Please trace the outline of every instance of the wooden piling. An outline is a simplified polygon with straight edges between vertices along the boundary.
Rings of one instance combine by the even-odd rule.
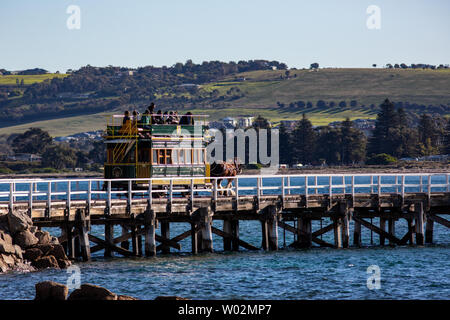
[[[340,206],[340,214],[342,217],[342,244],[343,248],[348,248],[349,246],[350,239],[349,220],[349,211],[347,205],[347,203],[341,201]]]
[[[431,244],[432,242],[433,244],[433,234],[434,224],[434,220],[432,219],[427,218],[426,222],[425,235],[425,243]]]
[[[276,206],[272,205],[267,208],[268,221],[267,219],[268,243],[269,250],[273,250],[274,251],[278,250],[278,222],[277,211]]]
[[[124,249],[129,250],[130,244],[128,239],[123,241],[122,241],[120,246]],[[129,228],[124,224],[121,225],[122,231],[122,236],[123,236],[129,233]]]
[[[131,232],[131,236],[132,252],[134,256],[140,256],[141,254],[142,247],[141,244],[143,244],[139,241],[139,237],[140,237],[137,232],[137,225],[134,224],[130,226]]]
[[[357,247],[361,247],[362,243],[361,238],[361,223],[358,221],[354,221],[354,228],[353,241],[353,245]]]
[[[201,229],[201,243],[202,251],[205,252],[213,252],[213,248],[212,229],[211,231],[212,223],[212,215],[210,212],[209,208],[205,207],[201,208],[200,207]]]
[[[157,225],[156,216],[155,212],[152,210],[147,210],[144,214],[145,236],[145,255],[148,257],[155,256],[156,254],[156,240],[155,238]]]
[[[380,227],[379,227],[381,230],[386,231],[386,219],[381,217],[380,217],[379,221],[380,225]],[[380,233],[379,238],[380,246],[384,246],[385,244],[385,236],[381,234]]]
[[[192,254],[198,254],[199,250],[199,235],[196,229],[197,229],[198,222],[191,222],[191,248]]]
[[[261,220],[261,225],[262,239],[261,248],[264,250],[268,250],[269,248],[269,239],[268,230],[268,224],[266,220]]]
[[[334,226],[334,244],[335,248],[342,248],[342,219],[340,218],[335,218],[333,222]]]
[[[298,218],[297,229],[299,230],[299,234],[297,244],[298,247],[303,248],[310,248],[312,245],[312,230],[311,219],[309,218]]]
[[[232,250],[235,251],[239,251],[239,220],[236,219],[231,221],[231,229],[233,237],[232,242]]]
[[[416,229],[413,223],[413,218],[409,218],[408,220],[407,218],[408,228],[408,235],[409,233],[408,240],[409,244],[412,245],[414,244],[414,234],[416,233]]]
[[[160,222],[161,228],[161,236],[166,239],[169,240],[170,238],[170,223],[166,220]],[[170,253],[170,246],[162,244],[162,253],[165,254]]]
[[[87,218],[83,209],[77,209],[76,212],[75,219],[75,223],[77,230],[78,228],[78,233],[80,240],[81,249],[82,257],[83,261],[88,261],[91,259],[90,246],[88,231],[89,229],[89,222]]]
[[[105,230],[105,239],[106,243],[110,245],[114,245],[114,225],[110,222],[105,222],[105,226],[104,224]],[[112,257],[113,255],[112,251],[110,247],[106,246],[104,250],[104,257]]]
[[[419,245],[424,245],[424,216],[423,203],[421,202],[416,204],[415,205],[415,221],[416,229],[416,244]]]
[[[389,218],[388,221],[388,233],[395,237],[395,225],[396,219],[393,218]],[[389,245],[393,246],[396,244],[391,240],[393,239],[389,239]]]
[[[226,219],[224,220],[223,221],[223,229],[224,233],[232,235],[232,222],[230,219]],[[224,251],[231,251],[232,249],[232,238],[229,236],[224,236],[223,239],[223,245]]]

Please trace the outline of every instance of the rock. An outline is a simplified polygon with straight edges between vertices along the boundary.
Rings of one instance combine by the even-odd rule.
[[[59,244],[55,245],[53,245],[51,249],[45,254],[49,255],[53,255],[56,259],[66,260],[68,259],[65,253],[63,246]]]
[[[65,269],[72,265],[71,261],[67,259],[57,259],[58,265],[60,269]]]
[[[16,249],[15,249],[14,245],[6,243],[7,242],[0,241],[0,253],[10,254],[14,254],[16,253]]]
[[[32,221],[27,212],[25,211],[21,211],[18,210],[14,211],[10,211],[8,214],[8,219],[9,229],[12,234],[26,230],[32,225]]]
[[[105,288],[98,286],[90,284],[82,284],[80,288],[73,291],[68,298],[68,300],[117,300],[118,296]]]
[[[58,238],[53,236],[51,238],[51,243],[54,244],[60,244]]]
[[[68,287],[62,284],[57,283],[52,281],[46,281],[35,284],[36,293],[35,300],[44,301],[55,301],[66,300],[68,293]]]
[[[36,267],[37,269],[54,268],[58,269],[59,267],[58,263],[55,257],[53,256],[43,256],[45,257],[41,257],[32,262],[32,266]]]
[[[14,266],[15,262],[14,256],[10,255],[2,254],[0,256],[1,256],[4,262],[5,263],[9,266],[11,267]]]
[[[48,232],[39,230],[37,231],[36,231],[35,235],[38,239],[38,243],[44,245],[52,244],[52,239],[51,235]]]
[[[29,230],[25,230],[19,232],[15,235],[14,240],[16,244],[23,248],[27,248],[32,246],[38,243],[38,238],[32,234]]]
[[[11,244],[13,243],[13,240],[10,234],[4,230],[1,230],[0,228],[0,242],[2,242],[2,241],[6,243]]]
[[[23,251],[20,246],[16,245],[14,245],[15,250],[15,254],[18,258],[23,259]]]
[[[8,215],[6,214],[0,214],[0,225],[7,224],[8,224]]]
[[[25,253],[23,254],[23,258],[32,262],[36,260],[44,255],[42,251],[38,248],[28,248],[30,249],[26,249]]]
[[[125,295],[118,295],[117,300],[140,300],[137,298]]]
[[[176,296],[159,296],[154,299],[156,300],[191,300],[186,298]]]
[[[9,269],[9,268],[5,261],[3,261],[3,259],[0,254],[0,273],[3,273],[8,271]]]
[[[43,254],[43,255],[47,255],[49,252],[49,251],[53,249],[53,245],[48,244],[44,245],[39,244],[35,245],[34,244],[33,248],[37,248],[41,250]]]

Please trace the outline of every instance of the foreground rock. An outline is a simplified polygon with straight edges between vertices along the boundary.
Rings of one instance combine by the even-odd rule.
[[[10,271],[35,271],[40,269],[53,268],[66,268],[72,264],[66,255],[63,248],[59,243],[57,238],[51,236],[48,232],[40,230],[36,227],[32,225],[32,221],[26,211],[19,210],[6,214],[0,215],[0,273],[4,273]]]
[[[46,281],[38,283],[35,287],[36,291],[36,295],[35,300],[44,301],[73,300],[139,300],[136,298],[124,295],[118,295],[105,288],[91,284],[82,284],[79,289],[75,289],[67,298],[68,292],[68,287],[64,285],[51,281]]]
[[[59,301],[67,299],[68,291],[68,287],[64,285],[51,281],[46,281],[35,284],[36,291],[36,295],[35,300],[44,301]]]

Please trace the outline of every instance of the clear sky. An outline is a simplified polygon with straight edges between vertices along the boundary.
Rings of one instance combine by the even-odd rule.
[[[112,0],[0,0],[0,68],[11,70],[39,67],[52,71],[64,71],[70,68],[76,69],[83,65],[104,66],[110,65],[133,67],[149,65],[168,66],[191,59],[196,63],[212,60],[231,61],[258,59],[278,60],[286,63],[291,67],[308,67],[314,61],[325,67],[369,67],[374,63],[381,65],[388,63],[416,63],[445,64],[450,63],[450,0],[444,0],[275,0]],[[377,5],[381,11],[381,26],[380,30],[367,28],[366,22],[370,15],[365,12],[370,5]],[[69,5],[78,5],[81,11],[80,29],[68,30],[66,23],[70,15],[66,11]]]

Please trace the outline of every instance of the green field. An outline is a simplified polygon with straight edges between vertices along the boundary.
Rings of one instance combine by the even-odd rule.
[[[290,70],[290,79],[280,79],[286,71],[257,71],[237,74],[226,77],[220,81],[202,85],[200,90],[207,93],[217,89],[223,96],[231,87],[238,87],[245,96],[235,100],[227,100],[220,102],[220,106],[211,107],[212,103],[208,102],[204,104],[179,110],[183,113],[189,110],[196,114],[206,114],[210,116],[208,120],[216,120],[228,116],[236,117],[243,116],[263,116],[276,123],[282,120],[293,120],[300,119],[304,111],[314,125],[325,125],[334,121],[341,121],[348,117],[353,120],[358,118],[367,119],[376,119],[376,111],[369,109],[370,104],[378,105],[388,98],[393,101],[400,101],[428,105],[450,105],[450,70],[376,69],[321,69],[316,72],[308,70]],[[0,128],[0,134],[22,132],[33,125],[48,131],[54,136],[59,136],[88,131],[104,129],[106,124],[105,113],[94,115],[84,115],[30,123],[4,128]],[[341,101],[347,101],[347,106],[352,99],[358,101],[358,107],[335,108],[321,109],[316,107],[317,100],[333,101],[337,104]],[[298,100],[313,102],[314,107],[309,109],[289,108],[280,109],[277,105],[278,101],[287,105]],[[236,81],[236,78],[246,77],[246,81]]]
[[[49,74],[35,75],[4,75],[0,76],[0,86],[3,85],[16,85],[17,81],[18,78],[19,82],[23,79],[24,83],[24,85],[30,85],[36,83],[42,82],[48,79],[57,78],[63,78],[69,75],[66,74],[62,74],[48,73]]]

